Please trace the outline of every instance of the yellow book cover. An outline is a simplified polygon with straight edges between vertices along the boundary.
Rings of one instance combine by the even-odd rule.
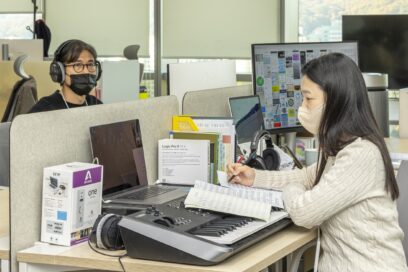
[[[191,117],[192,116],[175,115],[172,119],[172,130],[179,131],[196,131],[200,130],[198,128]]]

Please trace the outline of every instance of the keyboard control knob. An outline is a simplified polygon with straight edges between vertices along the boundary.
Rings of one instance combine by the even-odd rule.
[[[163,219],[167,221],[172,225],[176,224],[175,223],[175,220],[173,218],[166,216],[164,216]]]
[[[163,219],[157,219],[153,221],[155,222],[153,223],[159,224],[163,226],[169,227],[171,226],[169,222]]]

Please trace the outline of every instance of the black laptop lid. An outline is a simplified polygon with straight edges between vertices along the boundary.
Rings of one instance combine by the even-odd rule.
[[[145,164],[139,120],[136,119],[90,127],[90,134],[93,157],[98,158],[99,164],[104,165],[104,176],[103,187],[104,195],[124,190],[124,189],[140,185],[147,185],[147,181]]]

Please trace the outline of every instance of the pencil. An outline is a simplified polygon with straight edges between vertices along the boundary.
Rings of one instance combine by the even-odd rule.
[[[228,180],[228,182],[231,182],[233,178],[234,178],[238,175],[232,175]]]

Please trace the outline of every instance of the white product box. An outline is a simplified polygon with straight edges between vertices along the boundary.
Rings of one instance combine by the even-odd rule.
[[[101,212],[102,190],[103,168],[101,165],[77,162],[70,163],[44,168],[43,175],[42,219],[41,226],[41,241],[49,243],[68,246],[87,241],[93,225],[96,219]]]

